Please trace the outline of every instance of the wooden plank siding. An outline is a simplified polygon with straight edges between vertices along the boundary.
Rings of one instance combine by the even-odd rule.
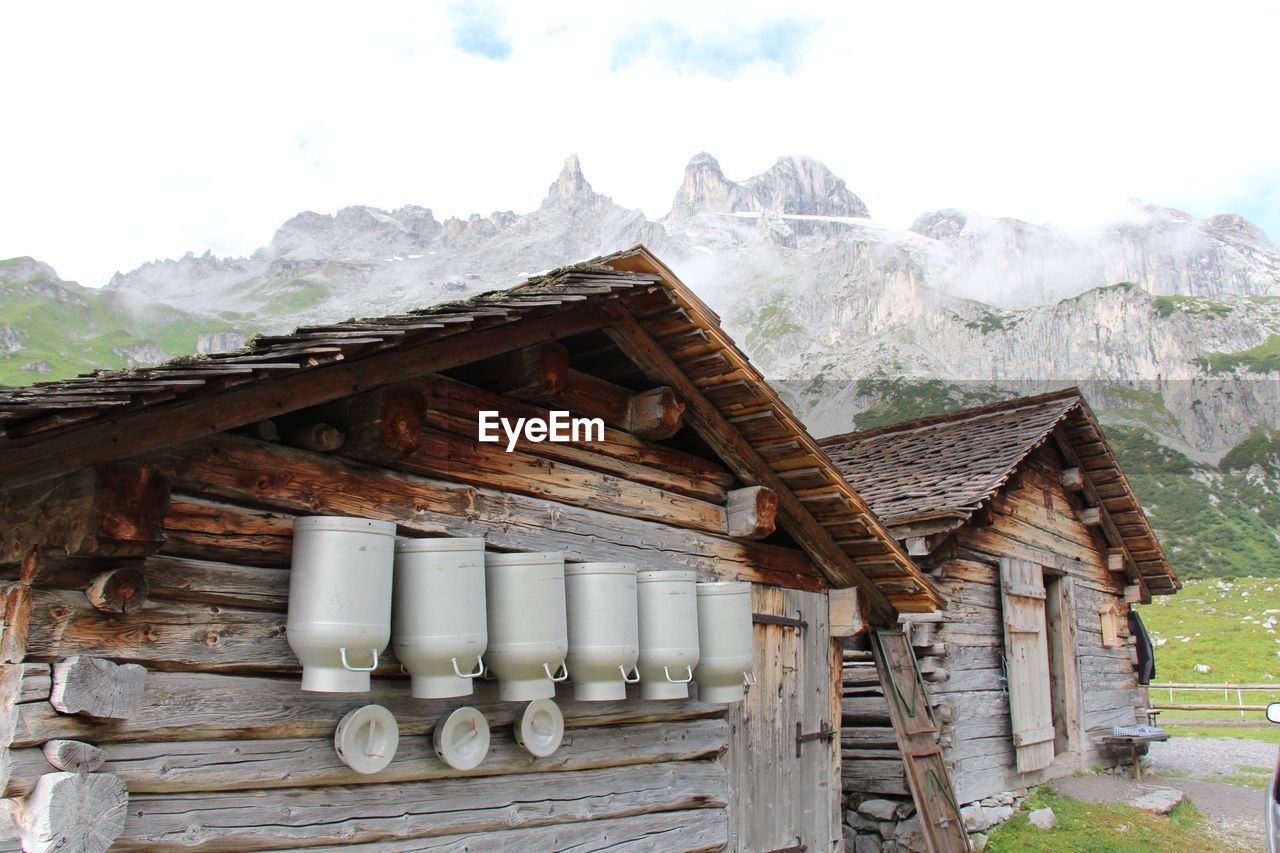
[[[1134,710],[1147,704],[1146,689],[1138,685],[1128,646],[1109,648],[1103,645],[1099,612],[1123,598],[1124,580],[1106,569],[1107,543],[1096,527],[1084,523],[1081,503],[1061,485],[1061,460],[1048,448],[1034,452],[1019,468],[1010,485],[994,497],[989,525],[965,524],[943,539],[923,562],[933,568],[939,590],[949,603],[934,639],[945,646],[946,680],[928,685],[939,714],[945,754],[961,804],[1097,766],[1112,766],[1125,758],[1099,741],[1112,725],[1132,725],[1140,720]],[[1051,678],[1073,679],[1077,689],[1051,691],[1057,711],[1076,718],[1074,739],[1055,726],[1050,764],[1030,773],[1018,773],[1006,671],[1000,568],[1001,560],[1027,561],[1044,569],[1058,585],[1065,606],[1046,624],[1058,633],[1060,648],[1071,650],[1064,658],[1049,661]],[[884,700],[871,690],[849,682],[851,670],[845,668],[846,751],[884,746],[876,728],[854,728],[869,719],[866,709]],[[860,790],[876,791],[875,783],[859,785]],[[854,790],[846,776],[846,792]]]

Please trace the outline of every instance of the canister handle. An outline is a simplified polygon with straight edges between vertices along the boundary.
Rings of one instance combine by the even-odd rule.
[[[475,671],[470,673],[464,673],[460,671],[457,657],[450,658],[455,673],[458,677],[466,679],[476,679],[484,674],[485,668],[482,655],[477,655],[477,667]]]
[[[743,678],[744,686],[751,687],[758,684],[758,680],[753,671],[743,671]]]
[[[562,662],[558,668],[557,672],[563,671],[563,675],[558,677],[552,673],[548,663],[544,662],[543,667],[546,674],[551,681],[557,683],[565,681],[569,678],[569,670],[566,662]]]
[[[620,664],[619,667],[624,682],[630,684],[638,683],[640,680],[640,674],[637,665],[633,665],[632,672],[634,677],[629,677],[626,669],[624,665]]]
[[[668,682],[680,684],[686,684],[692,682],[693,678],[692,667],[687,664],[687,678],[683,679],[673,679],[670,675],[668,666],[664,666],[664,674]]]
[[[378,652],[377,648],[371,649],[373,662],[369,667],[359,667],[353,666],[348,662],[347,655],[347,649],[343,646],[340,650],[340,657],[344,669],[354,672],[370,672],[376,669],[378,665]]]

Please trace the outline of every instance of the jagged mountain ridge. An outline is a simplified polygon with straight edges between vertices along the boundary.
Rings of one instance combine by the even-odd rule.
[[[1255,226],[1231,214],[1198,221],[1183,212],[1155,207],[1135,208],[1134,217],[1084,239],[1044,226],[945,209],[924,214],[909,228],[889,227],[870,218],[866,204],[823,164],[807,158],[784,157],[763,173],[743,181],[730,180],[709,153],[691,159],[667,215],[654,222],[593,189],[575,156],[569,158],[537,210],[438,220],[427,207],[406,206],[391,212],[358,205],[330,215],[304,211],[283,224],[268,243],[245,259],[200,255],[153,262],[114,277],[102,291],[81,288],[83,298],[112,299],[127,316],[130,306],[166,306],[199,324],[185,348],[152,343],[152,355],[173,355],[234,340],[239,333],[286,330],[298,324],[397,311],[514,283],[529,274],[640,242],[650,245],[716,308],[767,375],[785,380],[855,380],[869,376],[926,377],[956,381],[1057,380],[1139,380],[1159,383],[1209,381],[1222,365],[1209,356],[1267,351],[1279,329],[1280,253]],[[1171,413],[1178,429],[1162,428],[1162,438],[1203,456],[1222,455],[1255,424],[1267,423],[1280,404],[1265,388],[1246,392],[1227,412],[1206,415],[1193,390],[1159,392],[1195,408]],[[25,336],[0,317],[1,382],[43,379],[24,367]],[[813,410],[821,431],[849,427],[833,420],[845,401]]]

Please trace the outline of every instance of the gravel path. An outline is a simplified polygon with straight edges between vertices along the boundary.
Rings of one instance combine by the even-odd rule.
[[[1275,767],[1279,746],[1259,741],[1236,738],[1201,739],[1175,736],[1168,741],[1151,744],[1149,754],[1152,772],[1185,774],[1193,778],[1208,779],[1223,775],[1240,775],[1239,766]]]
[[[1278,745],[1235,738],[1205,739],[1176,737],[1167,742],[1150,744],[1150,766],[1142,782],[1111,775],[1089,775],[1058,780],[1052,784],[1063,795],[1091,802],[1128,802],[1150,787],[1170,787],[1182,790],[1199,811],[1218,828],[1224,839],[1233,841],[1242,849],[1264,849],[1264,791],[1222,781],[1223,777],[1251,775],[1239,769],[1241,765],[1252,767],[1275,767]]]

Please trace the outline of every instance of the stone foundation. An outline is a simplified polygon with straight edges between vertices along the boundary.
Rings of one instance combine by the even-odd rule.
[[[852,797],[846,806],[843,823],[844,837],[847,853],[923,853],[926,848],[915,806],[909,798],[861,795]],[[1029,794],[1025,788],[1016,791],[1002,792],[962,806],[961,813],[974,850],[981,851],[986,847],[989,832],[1011,817]]]

